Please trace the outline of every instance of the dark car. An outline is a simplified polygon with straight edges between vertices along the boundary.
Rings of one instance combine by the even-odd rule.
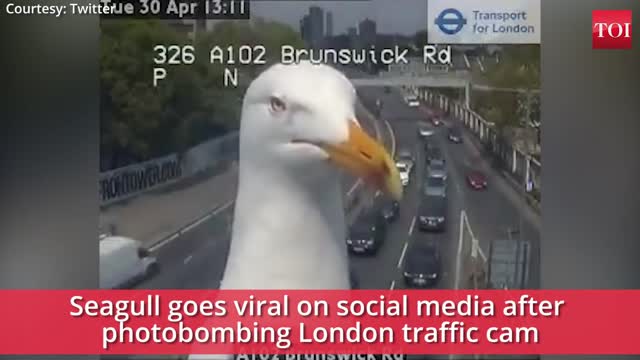
[[[455,128],[450,128],[448,132],[448,140],[454,143],[461,143],[462,141],[462,136],[461,131],[457,128],[453,127]]]
[[[381,213],[383,218],[389,223],[397,219],[398,213],[399,215],[400,206],[399,202],[385,195],[379,194],[374,200],[374,207],[378,209]]]
[[[360,288],[360,285],[359,280],[353,268],[350,268],[349,272],[350,282],[351,289],[355,290]]]
[[[409,248],[406,256],[403,275],[406,286],[410,288],[424,288],[433,286],[438,282],[441,276],[441,266],[440,253],[438,244],[431,242],[423,243],[418,240]]]
[[[487,179],[484,173],[478,170],[472,170],[467,174],[466,179],[470,187],[476,190],[482,190],[486,188],[487,186]]]
[[[355,254],[375,254],[379,249],[384,241],[386,234],[386,221],[378,209],[370,209],[360,216],[350,228],[349,235],[346,241],[349,251]]]
[[[425,231],[442,231],[446,228],[447,212],[447,198],[443,196],[430,196],[428,195],[423,197],[420,203],[417,216],[419,229]]]

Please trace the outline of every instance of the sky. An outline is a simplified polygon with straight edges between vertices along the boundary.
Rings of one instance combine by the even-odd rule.
[[[257,16],[290,24],[297,32],[299,28],[299,20],[307,13],[310,6],[315,5],[333,13],[334,35],[345,33],[348,27],[355,26],[360,21],[367,17],[377,22],[378,33],[398,33],[410,35],[426,27],[427,0],[354,0],[332,1],[286,0],[269,1],[265,0],[258,1],[251,1],[251,17]]]

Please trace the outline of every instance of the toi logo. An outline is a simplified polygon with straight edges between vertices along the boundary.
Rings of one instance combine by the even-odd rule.
[[[632,10],[594,10],[592,13],[592,45],[593,49],[630,49],[632,46],[632,28],[631,24],[632,20]]]

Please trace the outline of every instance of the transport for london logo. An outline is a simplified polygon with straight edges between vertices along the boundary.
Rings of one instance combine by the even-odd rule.
[[[632,30],[631,26],[632,20],[632,14],[631,10],[594,10],[592,13],[592,45],[593,49],[630,49],[632,46]]]
[[[449,8],[442,11],[435,20],[435,23],[444,34],[453,35],[457,33],[462,30],[463,26],[467,24],[467,20],[463,16],[463,15],[458,9]]]

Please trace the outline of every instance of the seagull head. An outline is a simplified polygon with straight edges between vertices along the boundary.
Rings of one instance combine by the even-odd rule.
[[[314,175],[314,169],[325,167],[333,169],[342,169],[399,200],[402,196],[402,187],[399,174],[389,153],[386,148],[363,130],[355,114],[356,92],[352,84],[341,72],[327,65],[317,65],[304,62],[293,65],[276,64],[267,69],[254,80],[247,90],[243,103],[241,126],[241,157],[252,153],[254,165],[280,164],[290,170]]]

